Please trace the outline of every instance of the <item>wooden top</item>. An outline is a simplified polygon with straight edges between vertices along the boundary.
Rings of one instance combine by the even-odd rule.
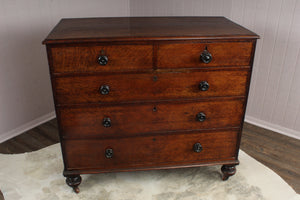
[[[51,32],[43,42],[43,44],[58,43],[83,42],[121,41],[146,40],[166,40],[189,39],[241,39],[258,38],[259,36],[237,24],[223,17],[114,17],[112,18],[84,18],[62,19]]]

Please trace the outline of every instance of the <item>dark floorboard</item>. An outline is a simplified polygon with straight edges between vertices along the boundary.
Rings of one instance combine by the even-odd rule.
[[[1,191],[0,192],[0,200],[4,200],[4,197]]]
[[[282,177],[288,184],[292,186],[297,193],[300,193],[300,140],[294,139],[253,125],[245,123],[244,126],[242,139],[241,144],[241,149],[251,156],[257,160],[270,168]]]
[[[282,177],[288,184],[292,186],[297,193],[300,193],[300,157],[299,159],[300,151],[300,141],[256,126],[245,123],[244,126],[241,144],[241,149],[254,158],[270,168]],[[55,119],[54,119],[22,134],[5,142],[0,144],[0,153],[10,154],[17,153],[21,153],[33,151],[43,148],[56,143],[59,141],[57,123]],[[0,199],[1,200],[1,194]]]

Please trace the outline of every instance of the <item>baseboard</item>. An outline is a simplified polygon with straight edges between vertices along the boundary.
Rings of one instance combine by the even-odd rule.
[[[54,110],[53,112],[47,114],[33,120],[20,126],[12,130],[2,134],[0,134],[0,143],[1,143],[12,138],[25,132],[35,127],[52,119],[56,117]]]
[[[284,127],[271,123],[249,116],[246,116],[245,118],[245,122],[252,124],[256,126],[264,128],[281,134],[294,138],[300,140],[300,132],[290,129]]]

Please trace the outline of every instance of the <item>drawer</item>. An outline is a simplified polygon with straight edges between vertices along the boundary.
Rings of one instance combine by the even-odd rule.
[[[153,59],[153,45],[112,45],[110,46],[71,46],[53,47],[51,48],[52,62],[52,72],[57,73],[80,72],[99,72],[122,71],[143,70],[148,69],[152,69]],[[103,65],[99,64],[99,60],[98,60],[100,56],[106,56],[108,60],[106,65],[103,61],[102,63]]]
[[[251,56],[252,50],[252,42],[214,42],[210,43],[193,43],[171,44],[163,44],[159,45],[158,52],[158,59],[157,64],[158,68],[187,68],[206,67],[229,66],[243,65],[247,66],[250,65]],[[211,61],[208,63],[203,62],[200,58],[201,54],[205,52],[206,47],[211,56]],[[209,59],[205,60],[209,62]]]
[[[247,78],[249,73],[248,70],[222,71],[203,71],[179,73],[136,74],[123,74],[100,76],[61,77],[54,78],[54,82],[56,87],[55,93],[57,104],[98,103],[128,101],[147,101],[154,100],[177,99],[187,99],[208,97],[231,96],[244,96],[246,93]]]
[[[65,154],[67,158],[67,170],[80,169],[123,169],[135,167],[149,167],[154,166],[156,167],[174,164],[206,163],[210,161],[215,161],[234,160],[236,153],[237,140],[238,136],[237,131],[225,131],[221,132],[210,132],[208,133],[190,132],[183,134],[140,137],[136,137],[117,139],[93,140],[65,140]]]
[[[239,127],[243,116],[244,99],[239,99],[235,100],[225,100],[201,102],[171,102],[142,104],[134,105],[130,104],[113,106],[78,107],[74,108],[62,107],[58,109],[60,116],[60,125],[62,133],[65,138],[90,138],[97,137],[101,138],[114,137],[119,137],[148,134],[155,132],[183,130],[190,130],[209,129],[227,127]]]

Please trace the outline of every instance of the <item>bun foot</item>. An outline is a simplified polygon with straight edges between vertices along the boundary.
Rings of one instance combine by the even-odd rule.
[[[79,175],[69,175],[67,176],[66,177],[66,184],[71,187],[72,187],[74,192],[77,193],[81,192],[80,191],[79,187],[78,187],[80,184],[82,180],[81,176]]]
[[[76,193],[79,193],[80,191],[79,187],[73,187],[73,191]]]
[[[234,175],[236,172],[236,170],[235,165],[223,165],[221,168],[221,170],[223,174],[222,180],[224,181],[228,180],[229,177]]]

